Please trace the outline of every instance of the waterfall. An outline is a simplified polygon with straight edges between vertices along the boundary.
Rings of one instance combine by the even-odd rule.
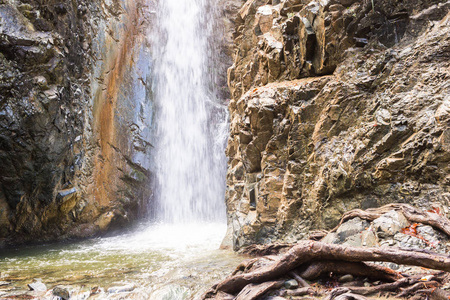
[[[227,111],[225,106],[221,104],[216,91],[216,79],[213,58],[220,56],[213,50],[218,48],[212,39],[214,28],[214,10],[206,0],[160,0],[155,14],[156,22],[152,33],[153,65],[153,94],[155,105],[155,145],[153,159],[155,188],[153,203],[156,219],[163,222],[171,223],[201,221],[217,221],[225,219],[225,206],[224,201],[226,161],[224,150],[227,133]]]

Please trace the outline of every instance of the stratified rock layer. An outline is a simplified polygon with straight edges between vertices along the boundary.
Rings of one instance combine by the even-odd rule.
[[[149,197],[148,181],[149,173],[144,163],[150,146],[145,119],[151,115],[146,76],[149,72],[148,55],[143,50],[143,10],[140,1],[44,1],[18,1],[0,0],[0,246],[31,241],[37,242],[74,237],[84,237],[107,231],[135,220],[142,208],[141,202]]]
[[[342,213],[354,208],[370,208],[393,202],[408,202],[429,210],[434,202],[448,208],[450,200],[450,19],[448,2],[432,1],[395,2],[382,0],[361,2],[349,1],[274,1],[272,6],[261,0],[248,0],[240,10],[235,35],[234,63],[227,74],[232,97],[230,104],[231,124],[227,153],[229,160],[227,180],[228,233],[224,245],[232,245],[236,249],[254,242],[263,243],[277,239],[292,240],[307,237],[312,229],[331,229],[337,224]]]

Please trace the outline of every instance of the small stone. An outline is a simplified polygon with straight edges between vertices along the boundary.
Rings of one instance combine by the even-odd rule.
[[[68,300],[70,298],[70,294],[68,290],[67,289],[63,287],[58,287],[58,286],[54,288],[52,292],[53,294],[54,295],[59,297],[63,299],[64,300]]]
[[[389,263],[389,265],[388,265],[390,269],[394,270],[398,270],[399,269],[399,265],[394,263]]]
[[[337,280],[342,283],[350,282],[354,280],[354,276],[350,274],[347,274],[342,276]]]
[[[109,294],[110,293],[121,293],[130,292],[134,290],[135,288],[135,286],[131,284],[128,285],[112,287],[107,290]]]
[[[287,280],[284,285],[288,289],[294,289],[298,288],[298,282],[294,279],[290,279],[292,280]]]
[[[37,281],[27,285],[32,291],[43,291],[43,292],[47,291],[47,288],[45,284],[39,281]]]
[[[364,287],[371,287],[372,285],[368,282],[364,282]]]

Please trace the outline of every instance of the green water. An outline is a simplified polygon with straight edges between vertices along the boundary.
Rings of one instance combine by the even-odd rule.
[[[197,298],[216,281],[228,275],[242,259],[232,252],[218,249],[226,228],[223,224],[186,224],[177,226],[169,225],[159,225],[143,226],[133,234],[85,241],[73,244],[32,247],[0,254],[0,280],[10,284],[0,286],[0,299],[7,299],[12,295],[24,295],[33,296],[37,299],[52,299],[51,289],[57,285],[66,287],[71,293],[71,299],[186,299]],[[36,280],[42,281],[47,286],[48,292],[29,291],[27,284]],[[132,292],[109,293],[108,288],[126,285],[134,287]]]

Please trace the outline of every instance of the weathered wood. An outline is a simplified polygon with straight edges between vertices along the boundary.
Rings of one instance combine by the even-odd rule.
[[[431,300],[449,300],[450,298],[450,292],[448,291],[436,288],[437,289],[431,289]]]
[[[402,278],[403,276],[399,273],[392,270],[388,268],[373,264],[367,264],[363,262],[334,261],[325,260],[313,262],[300,272],[300,276],[308,280],[313,280],[318,278],[323,275],[331,272],[341,274],[350,274],[356,276],[362,276],[369,277],[373,279],[382,280],[394,281]]]
[[[444,255],[423,253],[419,252],[402,250],[393,248],[359,248],[340,245],[328,244],[315,241],[301,241],[273,263],[260,269],[247,273],[235,275],[227,278],[218,284],[217,289],[232,294],[239,292],[246,285],[252,283],[259,283],[276,279],[281,276],[307,262],[324,260],[347,261],[351,262],[380,261],[393,262],[399,264],[413,265],[450,272],[450,257]]]
[[[363,296],[355,294],[349,293],[345,293],[347,294],[343,294],[338,296],[333,300],[369,300],[369,299]]]
[[[435,288],[431,288],[429,289],[418,290],[416,293],[417,294],[422,294],[426,295],[426,299],[435,300],[449,300],[450,298],[450,292],[441,289]]]
[[[360,295],[353,294],[348,288],[344,287],[340,287],[332,290],[328,295],[323,298],[323,300],[368,300],[368,298],[366,298]]]
[[[412,294],[421,289],[426,289],[439,287],[441,285],[436,281],[420,281],[402,290],[397,296],[398,297],[406,297]]]
[[[287,274],[291,276],[298,282],[298,283],[300,287],[309,287],[310,285],[300,276],[296,273],[296,272],[292,271]]]
[[[270,282],[266,282],[259,284],[250,284],[246,285],[236,297],[235,300],[252,300],[257,299],[266,293],[270,290],[282,287],[284,283],[284,281],[268,281]]]
[[[250,269],[253,265],[253,264],[259,260],[259,258],[252,258],[254,259],[246,260],[244,261],[239,264],[235,269],[232,274],[233,275],[237,274],[241,272],[244,272]]]
[[[299,296],[310,295],[314,295],[315,293],[315,291],[310,287],[303,287],[292,290],[287,290],[285,294],[288,296]]]
[[[366,287],[346,287],[353,293],[364,295],[369,295],[382,292],[396,292],[402,287],[408,286],[417,283],[419,279],[415,277],[413,278],[403,278],[391,283],[388,283],[374,286]]]
[[[246,247],[239,251],[242,254],[247,254],[252,256],[256,256],[275,255],[286,252],[287,251],[295,245],[296,244],[287,244],[275,243],[273,244],[267,244],[263,245],[259,244],[254,244]]]
[[[338,227],[343,223],[348,220],[357,217],[370,221],[372,221],[378,218],[382,215],[392,210],[400,211],[410,222],[420,223],[428,225],[440,230],[450,236],[450,220],[444,216],[438,214],[434,212],[424,211],[417,209],[410,205],[401,203],[393,203],[377,208],[373,208],[365,210],[356,209],[345,213],[341,219],[339,225],[332,230],[332,232],[337,230]]]

